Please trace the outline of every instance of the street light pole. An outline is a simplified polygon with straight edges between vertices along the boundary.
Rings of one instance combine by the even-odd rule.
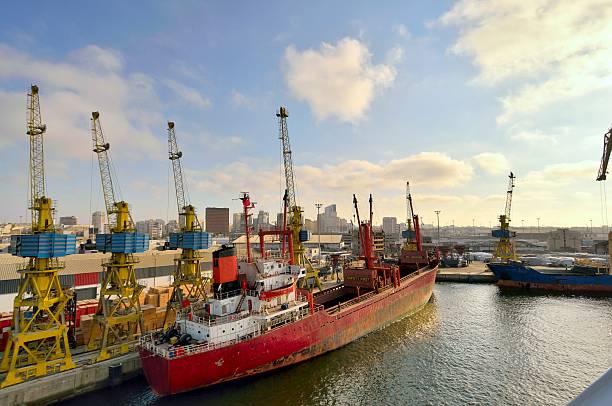
[[[440,244],[440,230],[439,215],[441,211],[439,210],[435,210],[435,211],[437,218],[437,237],[438,247]]]
[[[322,203],[315,203],[315,205],[317,209],[317,225],[318,243],[318,247],[319,267],[321,264],[321,248],[320,229],[320,208],[322,207]]]
[[[537,230],[539,235],[540,231],[540,219],[538,216],[537,221],[537,225],[538,229]]]

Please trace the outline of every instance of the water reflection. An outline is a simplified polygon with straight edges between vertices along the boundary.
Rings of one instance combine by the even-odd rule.
[[[158,398],[150,392],[144,379],[136,379],[114,390],[89,394],[73,400],[69,404],[191,405],[326,404],[417,404],[488,404],[565,404],[612,364],[612,299],[517,294],[504,292],[491,285],[439,284],[435,288],[435,298],[417,314],[403,319],[340,349],[301,364],[271,373],[167,398]]]

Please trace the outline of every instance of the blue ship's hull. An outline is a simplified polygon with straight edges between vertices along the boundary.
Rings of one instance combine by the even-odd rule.
[[[533,268],[519,263],[491,263],[487,266],[494,273],[498,280],[498,285],[504,287],[528,289],[547,291],[578,293],[612,294],[612,275],[606,274],[595,274],[591,275],[568,272],[550,273],[546,273],[540,272]]]

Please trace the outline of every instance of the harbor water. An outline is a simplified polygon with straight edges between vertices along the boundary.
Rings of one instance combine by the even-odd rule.
[[[612,299],[607,298],[520,294],[502,292],[494,285],[479,285],[443,283],[435,285],[433,299],[422,311],[356,341],[338,350],[298,365],[264,375],[228,383],[167,398],[158,398],[149,389],[143,376],[116,387],[84,395],[64,403],[71,405],[256,405],[298,404],[303,405],[461,405],[565,405],[612,365]]]

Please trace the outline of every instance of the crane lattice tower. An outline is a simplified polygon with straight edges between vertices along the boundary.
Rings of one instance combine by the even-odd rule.
[[[186,201],[186,186],[184,182],[181,159],[183,155],[177,145],[174,122],[168,122],[168,142],[169,158],[172,163],[178,211],[181,228],[181,232],[170,234],[170,249],[182,249],[180,257],[176,261],[176,266],[173,279],[171,298],[168,302],[164,319],[164,329],[168,328],[173,321],[172,313],[176,314],[182,308],[198,301],[206,299],[205,287],[208,281],[202,274],[200,266],[201,256],[198,250],[210,248],[211,242],[211,235],[203,231],[196,214],[195,207]]]
[[[279,138],[281,142],[286,188],[289,200],[290,216],[289,226],[292,233],[292,239],[294,254],[294,260],[297,265],[302,266],[306,269],[306,275],[300,282],[300,287],[308,287],[308,282],[311,278],[317,286],[321,289],[321,285],[318,275],[318,269],[314,268],[306,256],[303,242],[308,240],[308,233],[303,229],[302,210],[297,204],[296,199],[296,190],[295,185],[291,146],[287,126],[287,121],[288,113],[285,107],[281,106],[276,116],[278,117],[279,125]]]
[[[101,361],[130,352],[134,349],[139,332],[143,332],[143,322],[139,299],[144,286],[137,284],[135,266],[137,260],[133,254],[145,251],[148,247],[148,235],[135,232],[127,201],[116,201],[109,154],[110,144],[105,141],[101,125],[99,112],[92,112],[92,131],[93,151],[97,154],[104,198],[110,230],[109,234],[101,233],[96,235],[96,247],[98,251],[111,253],[110,259],[103,263],[104,272],[99,301],[88,343],[89,350],[99,349],[96,361]]]

